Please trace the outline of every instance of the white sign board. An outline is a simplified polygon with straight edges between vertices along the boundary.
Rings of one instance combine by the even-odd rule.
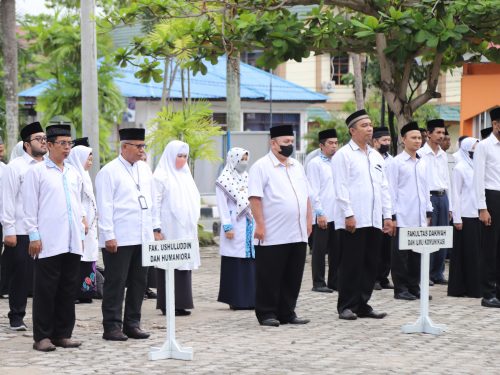
[[[150,242],[143,244],[142,251],[142,263],[144,267],[149,266],[153,266],[164,269],[168,268],[173,269],[187,263],[192,261],[193,252],[198,251],[199,244],[197,240],[189,240],[167,240]]]
[[[421,254],[420,303],[420,316],[414,324],[407,324],[401,327],[404,333],[428,333],[437,335],[445,331],[446,326],[433,323],[429,316],[429,273],[430,253],[437,251],[442,248],[449,248],[453,246],[453,227],[449,226],[424,227],[404,228],[399,229],[399,251],[412,250]]]
[[[154,360],[165,359],[169,358],[185,360],[193,360],[193,352],[192,348],[186,347],[181,347],[177,342],[175,336],[175,303],[174,274],[175,268],[192,261],[194,252],[198,251],[199,243],[197,239],[187,239],[185,240],[166,240],[144,243],[142,247],[142,263],[144,267],[149,266],[165,269],[166,312],[167,326],[167,339],[161,347],[153,347],[149,354],[149,359]]]
[[[429,227],[407,228],[400,228],[399,235],[399,250],[409,249],[421,253],[424,251],[434,252],[441,248],[449,248],[453,247],[453,227],[442,226],[440,227]]]

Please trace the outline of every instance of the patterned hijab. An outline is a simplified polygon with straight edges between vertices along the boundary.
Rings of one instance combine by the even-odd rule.
[[[221,174],[216,181],[216,185],[226,194],[226,196],[236,204],[236,209],[237,219],[245,215],[251,218],[251,214],[248,197],[248,172],[239,173],[235,168],[241,162],[244,155],[248,153],[248,161],[250,157],[249,151],[239,147],[235,147],[230,149],[227,155],[227,162]]]

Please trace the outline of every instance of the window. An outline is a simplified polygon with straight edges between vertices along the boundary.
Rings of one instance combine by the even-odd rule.
[[[219,125],[220,125],[223,130],[226,130],[227,126],[227,114],[225,113],[213,113],[213,120]]]
[[[271,123],[271,118],[269,113],[244,113],[243,119],[244,123],[244,131],[269,131]],[[272,126],[287,125],[292,125],[295,132],[296,141],[297,149],[300,150],[300,142],[297,140],[300,139],[300,113],[272,113]]]
[[[342,84],[342,76],[349,73],[349,55],[340,55],[331,57],[330,61],[331,69],[330,67],[331,80],[335,82],[337,85]]]
[[[491,127],[491,121],[490,117],[489,112],[484,112],[474,117],[473,122],[473,137],[480,139],[481,139],[481,135],[480,131],[483,129]]]

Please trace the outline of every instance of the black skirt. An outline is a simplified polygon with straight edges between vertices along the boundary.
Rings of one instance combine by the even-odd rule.
[[[175,309],[193,309],[194,307],[192,293],[192,275],[190,270],[183,271],[181,270],[175,270],[174,275],[175,301]],[[157,303],[156,308],[166,312],[166,308],[165,271],[162,269],[156,269],[157,293]]]
[[[232,309],[253,309],[255,306],[255,259],[249,258],[241,258],[222,256],[221,261],[220,286],[219,290],[218,301],[229,304]]]
[[[96,262],[94,261],[90,262],[82,261],[80,263],[80,280],[77,297],[79,299],[91,299],[95,297],[96,291]]]

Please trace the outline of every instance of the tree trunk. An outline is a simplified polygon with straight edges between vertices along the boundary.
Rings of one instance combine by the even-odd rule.
[[[359,110],[364,108],[363,80],[360,55],[359,54],[351,53],[350,55],[353,62],[354,74],[354,91],[355,95],[356,109]]]
[[[169,88],[170,86],[168,85],[169,81],[169,72],[170,60],[169,58],[165,58],[164,63],[164,70],[162,87],[161,108],[162,109],[167,106],[167,99],[169,96]]]
[[[240,53],[235,51],[232,55],[227,57],[227,72],[226,85],[227,119],[227,129],[231,131],[237,131],[241,130],[240,121],[241,123],[241,109],[240,86]]]
[[[19,121],[18,117],[19,113],[18,106],[18,54],[16,32],[15,0],[0,0],[0,21],[3,38],[3,53],[5,77],[4,78],[4,85],[6,105],[6,121],[7,147],[6,154],[8,155],[17,142],[19,131]]]

